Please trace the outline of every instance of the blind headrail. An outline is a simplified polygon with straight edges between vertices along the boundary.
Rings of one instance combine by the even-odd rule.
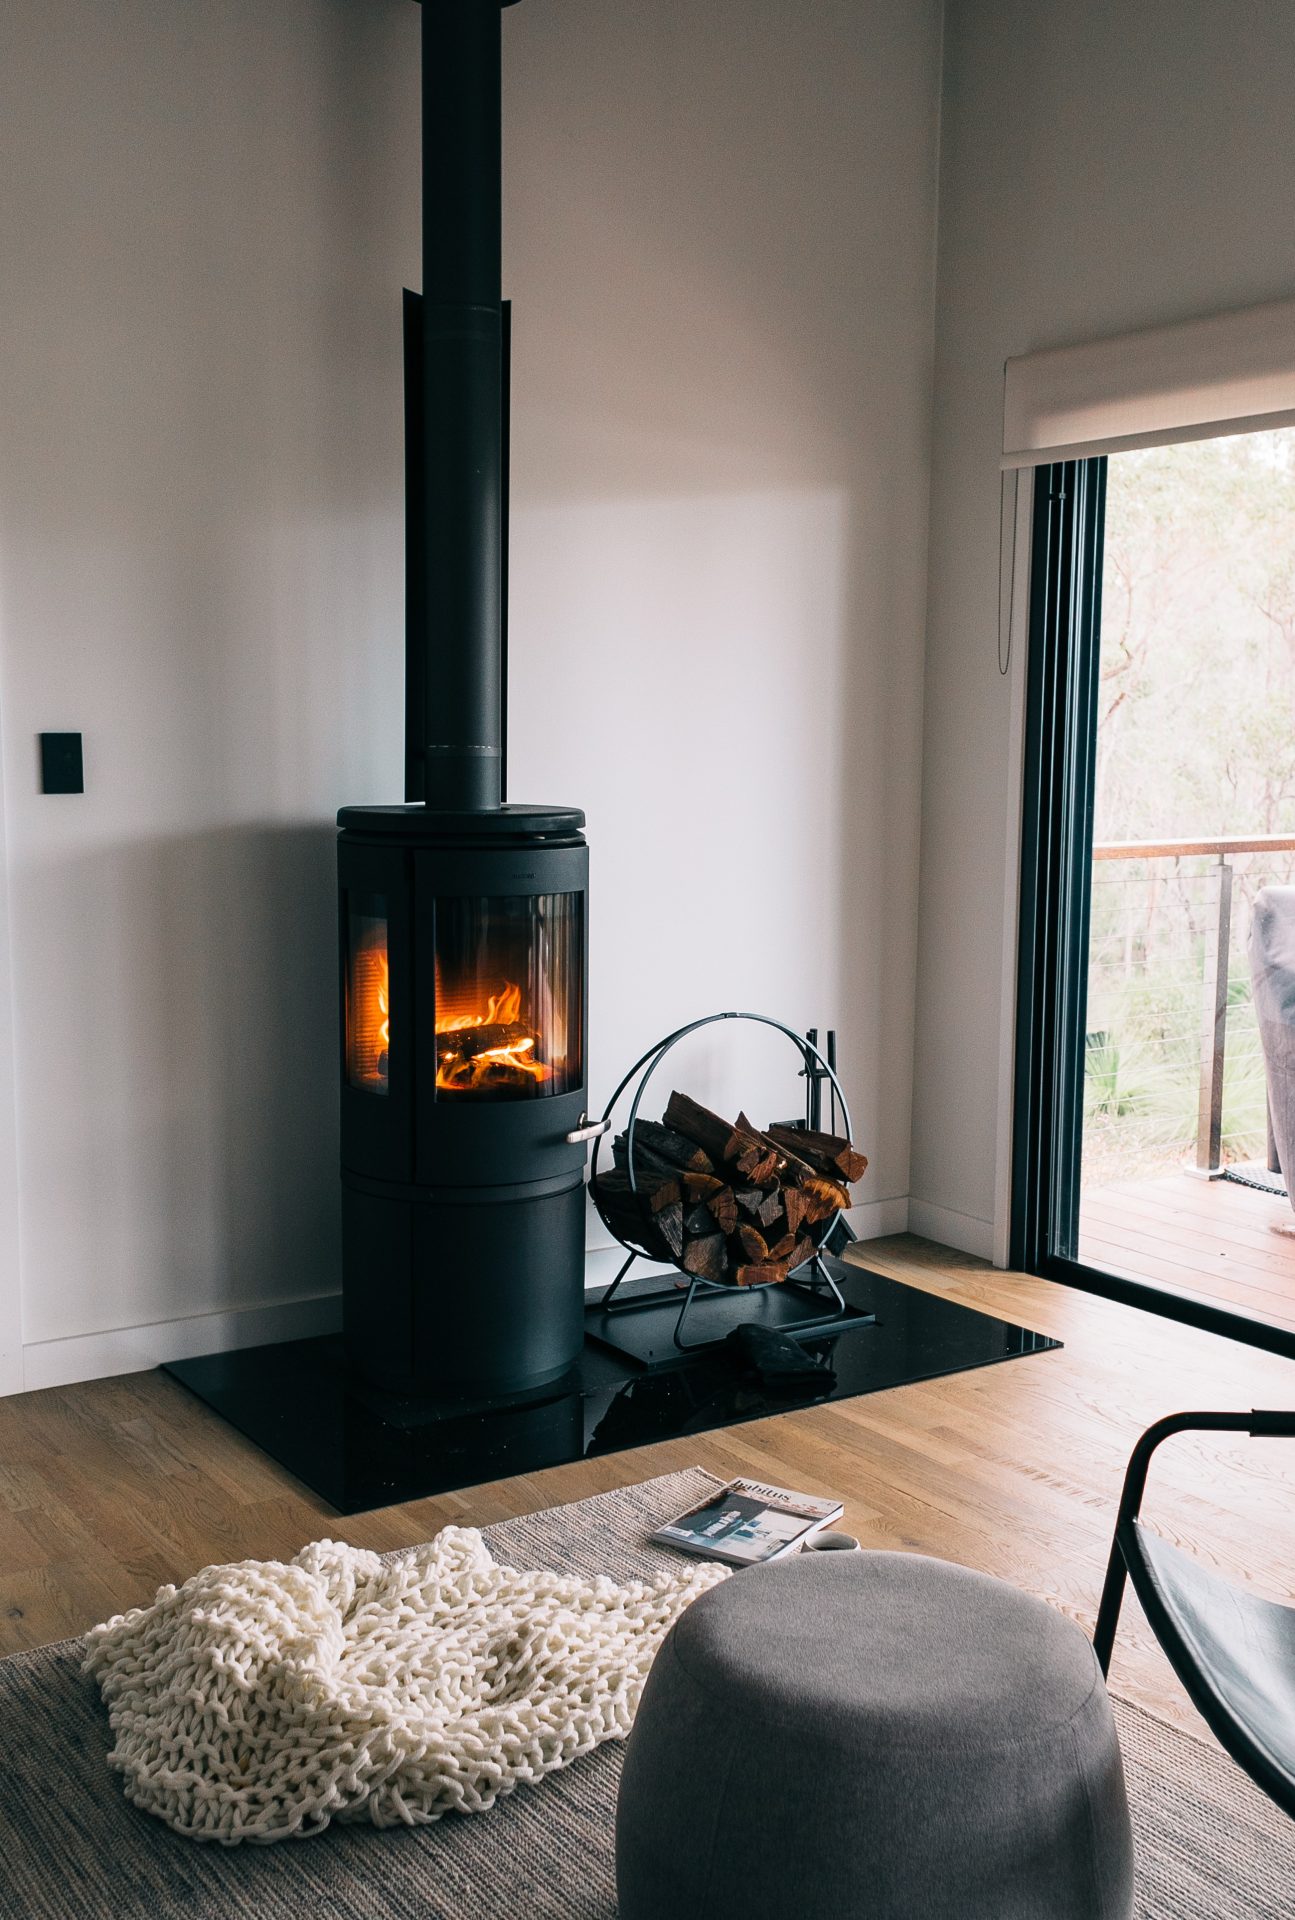
[[[1121,860],[1213,855],[1223,859],[1231,854],[1295,851],[1295,836],[1271,835],[1244,837],[1210,837],[1179,840],[1158,840],[1099,843],[1092,846],[1093,861]]]

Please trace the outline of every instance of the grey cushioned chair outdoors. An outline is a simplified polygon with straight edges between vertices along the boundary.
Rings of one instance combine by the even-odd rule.
[[[807,1555],[739,1572],[690,1607],[668,1635],[651,1671],[626,1752],[617,1816],[617,1874],[622,1920],[910,1920],[1126,1920],[1132,1911],[1132,1844],[1115,1728],[1101,1675],[1086,1635],[1054,1609],[997,1580],[917,1554]]]
[[[1290,1175],[1295,1171],[1295,886],[1262,888],[1256,897],[1248,938],[1254,1005],[1264,1059],[1272,1134],[1294,1208],[1295,1186]]]
[[[1180,1413],[1156,1423],[1139,1439],[1127,1471],[1094,1639],[1103,1673],[1109,1666],[1126,1578],[1130,1578],[1150,1624],[1192,1700],[1224,1748],[1287,1813],[1295,1817],[1295,1609],[1250,1595],[1213,1573],[1141,1523],[1140,1509],[1153,1452],[1166,1438],[1187,1431],[1220,1431],[1295,1438],[1295,1412],[1257,1410],[1247,1413]]]

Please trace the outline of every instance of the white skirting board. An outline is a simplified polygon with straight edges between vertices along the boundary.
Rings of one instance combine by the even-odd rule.
[[[952,1248],[991,1262],[995,1259],[995,1232],[993,1223],[913,1197],[908,1200],[908,1231]]]
[[[22,1381],[15,1380],[9,1391],[31,1391],[150,1369],[168,1362],[208,1353],[336,1331],[341,1325],[341,1295],[336,1293],[273,1305],[223,1311],[152,1324],[26,1344],[22,1350]],[[904,1232],[909,1224],[910,1204],[905,1196],[860,1204],[849,1211],[848,1220],[861,1241]],[[616,1246],[588,1250],[586,1273],[586,1290],[600,1290],[610,1283],[624,1255]],[[930,1226],[914,1229],[963,1244]]]
[[[341,1295],[337,1293],[275,1305],[229,1310],[155,1324],[27,1344],[23,1350],[23,1388],[29,1391],[144,1370],[175,1360],[276,1341],[302,1338],[339,1329],[341,1322]]]

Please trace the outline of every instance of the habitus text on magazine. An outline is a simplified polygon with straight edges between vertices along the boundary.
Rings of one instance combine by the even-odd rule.
[[[842,1516],[842,1503],[745,1480],[736,1480],[653,1534],[653,1539],[686,1552],[740,1566],[765,1563],[797,1551],[811,1536]]]

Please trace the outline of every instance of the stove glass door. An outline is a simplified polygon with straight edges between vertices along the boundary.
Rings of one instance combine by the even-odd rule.
[[[374,894],[348,896],[345,992],[346,1073],[349,1084],[355,1089],[385,1096],[389,1090],[389,1026],[390,1004],[388,919],[385,897]]]
[[[436,1100],[507,1101],[559,1095],[581,1088],[583,1078],[583,893],[573,892],[523,896],[437,897],[435,908]]]

